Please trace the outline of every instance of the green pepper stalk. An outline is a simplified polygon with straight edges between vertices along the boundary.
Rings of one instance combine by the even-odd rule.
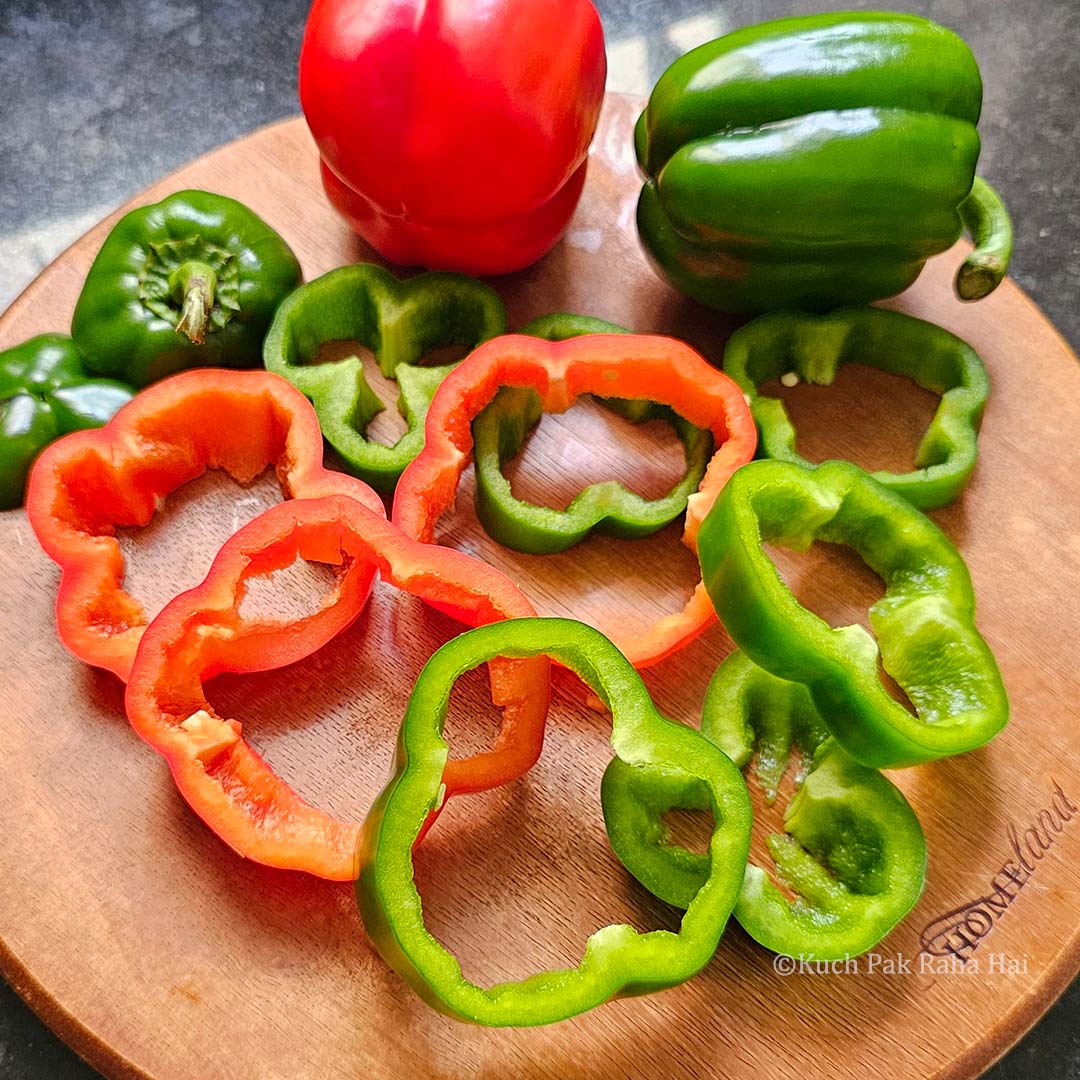
[[[177,332],[183,333],[196,345],[202,344],[205,340],[214,303],[217,275],[213,268],[206,263],[194,260],[183,263],[169,275],[170,295],[180,302],[180,314],[175,328]]]
[[[755,461],[736,471],[720,494],[699,532],[699,554],[705,586],[717,613],[734,642],[758,665],[778,677],[806,684],[820,716],[849,755],[867,767],[886,768],[913,765],[974,749],[990,740],[1008,722],[1008,699],[993,655],[974,623],[975,597],[966,564],[943,532],[902,498],[850,463],[831,461],[812,469],[781,461]],[[798,603],[762,546],[765,542],[804,551],[815,539],[851,546],[885,583],[885,594],[868,611],[877,639],[858,624],[834,628]],[[917,714],[892,698],[878,676],[879,655],[883,668],[906,693]]]
[[[959,212],[975,246],[957,272],[955,287],[958,298],[967,301],[976,301],[990,294],[1005,277],[1010,262],[1013,246],[1013,232],[1011,219],[1003,202],[998,194],[986,181],[976,176],[970,193],[960,206]]]
[[[803,758],[796,792],[785,809],[783,834],[770,834],[767,843],[780,881],[798,896],[790,902],[763,867],[750,862],[733,915],[755,940],[775,952],[812,961],[831,961],[859,955],[874,947],[905,917],[923,893],[927,857],[926,840],[917,818],[900,790],[879,772],[856,764],[830,736],[805,686],[775,678],[736,650],[717,668],[704,701],[701,732],[744,770],[757,753],[756,773],[768,805],[773,803],[795,747]],[[602,780],[602,804],[611,844],[626,868],[658,898],[683,908],[691,901],[708,873],[708,857],[673,844],[662,817],[673,809],[707,809],[700,787],[647,768],[631,768],[613,758]]]
[[[743,778],[729,759],[698,732],[665,719],[657,712],[639,675],[622,654],[598,631],[569,619],[535,618],[498,622],[464,633],[439,649],[424,667],[414,687],[399,734],[394,774],[364,823],[359,849],[358,901],[365,928],[379,952],[435,1008],[463,1020],[494,1026],[532,1026],[554,1022],[587,1010],[615,996],[639,994],[676,985],[700,971],[714,953],[742,884],[749,843],[750,806]],[[421,901],[414,879],[412,849],[429,815],[442,801],[442,776],[450,752],[442,733],[452,686],[463,673],[496,656],[511,658],[549,655],[580,676],[611,710],[613,750],[629,767],[655,767],[699,784],[715,822],[709,845],[709,867],[701,887],[688,906],[679,931],[638,932],[626,925],[609,925],[590,935],[579,967],[542,973],[485,989],[466,980],[455,957],[426,929]]]

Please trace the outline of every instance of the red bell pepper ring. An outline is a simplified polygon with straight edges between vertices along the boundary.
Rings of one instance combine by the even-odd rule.
[[[322,467],[323,440],[311,403],[284,379],[264,371],[187,370],[143,391],[101,429],[72,433],[53,444],[39,458],[31,474],[26,502],[28,517],[43,550],[62,568],[56,606],[59,639],[81,661],[107,669],[125,681],[148,619],[140,602],[123,589],[125,562],[115,533],[119,527],[146,526],[167,494],[210,469],[222,469],[243,485],[274,464],[285,498],[348,495],[378,514],[384,512],[380,497],[362,481]],[[361,580],[347,584],[363,604],[374,577],[370,567],[356,566]]]
[[[395,493],[392,519],[410,536],[432,544],[437,521],[453,505],[461,474],[469,463],[473,444],[471,423],[505,385],[535,389],[546,412],[565,412],[581,394],[647,400],[667,405],[687,421],[712,433],[715,449],[698,490],[689,497],[682,541],[696,554],[698,529],[731,474],[753,457],[757,433],[747,402],[738,386],[686,343],[663,336],[597,333],[555,343],[523,335],[505,335],[481,345],[450,373],[437,391],[427,417],[424,449],[402,475]],[[700,580],[682,611],[665,616],[640,633],[612,638],[636,668],[651,667],[685,646],[716,621],[715,611]]]
[[[391,523],[350,498],[337,497],[279,503],[248,523],[223,545],[203,583],[171,600],[144,632],[126,690],[126,713],[135,731],[166,758],[179,791],[204,822],[239,854],[265,865],[303,871],[332,880],[354,880],[360,822],[341,821],[304,801],[244,740],[239,722],[219,716],[207,700],[203,683],[221,672],[244,672],[281,666],[316,651],[361,612],[363,597],[335,595],[314,615],[288,623],[245,617],[240,610],[248,580],[289,566],[298,558],[342,567],[347,581],[350,565],[375,566],[385,582],[419,597],[471,627],[535,613],[523,593],[497,569],[461,552],[414,542]],[[492,750],[448,762],[442,775],[443,793],[427,821],[429,827],[451,796],[496,787],[522,776],[541,753],[550,692],[550,661],[542,658],[494,659],[489,664],[492,698],[502,711],[502,729]]]

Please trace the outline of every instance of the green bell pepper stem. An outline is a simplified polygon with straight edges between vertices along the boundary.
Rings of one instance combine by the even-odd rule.
[[[712,453],[712,435],[686,422],[668,407],[637,399],[597,398],[602,404],[635,423],[661,418],[672,424],[683,443],[686,471],[680,482],[659,499],[644,499],[616,481],[593,484],[577,495],[564,511],[516,499],[502,470],[505,463],[519,453],[531,428],[539,421],[542,412],[538,394],[528,389],[505,387],[473,422],[476,514],[489,535],[508,548],[533,554],[549,554],[564,551],[595,531],[623,538],[644,538],[669,524],[685,510],[689,496],[698,488]],[[519,332],[554,341],[595,333],[630,333],[624,328],[587,316],[556,314],[536,319]]]
[[[792,371],[807,382],[830,386],[839,367],[856,361],[907,378],[941,396],[939,407],[916,452],[916,470],[900,474],[882,470],[872,473],[874,479],[924,511],[950,504],[965,487],[976,464],[978,431],[990,387],[988,375],[978,355],[965,342],[935,325],[900,313],[872,307],[841,309],[824,316],[794,313],[776,313],[763,316],[740,329],[730,338],[724,353],[724,369],[747,395],[760,435],[759,456],[811,466],[796,450],[796,432],[782,400],[757,393],[760,385]]]
[[[711,681],[703,708],[701,733],[745,769],[757,753],[757,777],[771,805],[795,747],[802,753],[799,786],[784,812],[784,834],[770,834],[767,843],[779,878],[798,898],[790,902],[763,867],[749,863],[734,915],[753,938],[772,951],[813,961],[830,961],[859,955],[874,947],[905,917],[920,897],[925,881],[927,848],[919,821],[899,789],[877,771],[857,764],[830,738],[805,686],[775,678],[736,650],[720,665]],[[708,873],[708,857],[673,844],[661,816],[674,809],[704,809],[700,786],[648,769],[630,769],[614,758],[602,779],[602,800],[609,837],[621,861],[644,886],[664,901],[685,908]]]
[[[188,189],[125,214],[108,234],[87,276],[72,318],[72,336],[92,370],[140,386],[190,367],[251,367],[259,362],[263,338],[279,301],[301,280],[300,265],[284,240],[250,209],[235,200],[209,192]]]
[[[1008,721],[1008,701],[994,657],[973,623],[975,600],[968,569],[948,538],[927,518],[850,462],[827,462],[812,469],[781,461],[754,461],[736,472],[722,491],[699,532],[699,556],[708,595],[732,639],[757,664],[778,677],[806,684],[820,714],[841,746],[862,765],[881,768],[908,766],[967,751],[988,742]],[[859,624],[834,628],[800,605],[761,546],[766,542],[803,551],[816,539],[851,546],[885,583],[885,595],[868,609],[876,639]],[[916,710],[915,715],[889,695],[878,676],[878,655],[886,672],[898,683]]]
[[[742,776],[728,758],[695,731],[664,719],[656,710],[638,673],[600,632],[569,619],[513,619],[466,632],[440,648],[426,664],[413,689],[399,735],[394,775],[372,808],[361,833],[357,895],[366,930],[379,951],[433,1007],[458,1018],[489,1026],[533,1026],[562,1020],[618,996],[639,994],[676,985],[700,971],[714,953],[742,883],[749,842],[750,806]],[[612,712],[611,744],[617,756],[632,767],[652,766],[680,773],[700,784],[714,819],[708,874],[683,916],[680,930],[640,933],[625,924],[605,927],[589,936],[581,965],[483,989],[465,979],[456,958],[426,930],[420,896],[414,880],[412,848],[432,809],[441,801],[441,777],[449,752],[442,733],[452,686],[461,675],[494,656],[526,657],[548,654],[583,678]]]
[[[433,272],[402,282],[374,264],[357,264],[334,270],[294,291],[279,307],[263,346],[265,368],[287,379],[312,401],[325,437],[338,453],[349,471],[384,493],[392,492],[400,475],[424,446],[424,421],[436,389],[454,365],[422,368],[418,363],[430,350],[458,344],[469,349],[505,331],[505,316],[501,300],[489,286],[460,274]],[[384,376],[398,380],[400,392],[398,407],[408,427],[396,444],[388,446],[369,440],[364,433],[372,418],[385,407],[367,382],[359,356],[323,363],[316,362],[319,348],[328,341],[355,340],[371,350]]]
[[[204,341],[208,330],[210,315],[214,302],[218,274],[205,262],[187,261],[170,274],[171,293],[181,304],[180,315],[175,328],[177,332],[184,333],[196,346]]]
[[[976,301],[992,293],[1006,276],[1011,257],[1014,237],[1011,218],[1000,196],[986,181],[976,176],[969,194],[960,206],[959,211],[965,227],[976,246],[960,266],[955,279],[955,289],[959,298],[966,301]]]
[[[72,339],[62,334],[44,334],[0,353],[0,510],[21,506],[30,467],[40,451],[61,435],[80,429],[101,426],[133,396],[133,390],[122,383],[94,378],[89,374]]]

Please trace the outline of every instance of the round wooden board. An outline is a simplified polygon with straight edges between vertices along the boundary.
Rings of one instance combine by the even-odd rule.
[[[120,684],[71,660],[57,642],[51,614],[57,571],[39,551],[22,511],[0,515],[0,665],[5,683],[0,715],[0,963],[7,978],[55,1030],[108,1077],[198,1078],[497,1077],[972,1077],[1011,1045],[1077,973],[1080,946],[1080,664],[1080,482],[1074,441],[1080,426],[1080,367],[1055,330],[1011,282],[982,304],[962,307],[950,294],[957,251],[933,261],[915,287],[893,305],[957,331],[983,355],[994,381],[975,479],[958,504],[935,516],[967,556],[979,595],[979,624],[997,655],[1014,705],[1011,725],[988,749],[896,775],[925,825],[932,860],[925,896],[876,954],[843,973],[783,972],[733,924],[705,973],[682,987],[651,997],[616,1002],[546,1030],[483,1030],[430,1012],[384,964],[364,938],[350,888],[250,865],[231,853],[183,805],[162,762],[125,725]],[[604,722],[560,682],[545,756],[534,772],[506,790],[454,802],[418,856],[418,876],[434,931],[460,953],[466,974],[487,982],[577,960],[588,932],[611,921],[674,928],[677,916],[629,881],[606,845],[597,788],[608,753]],[[210,696],[306,796],[339,812],[361,816],[383,781],[410,681],[434,646],[455,631],[448,621],[381,586],[360,622],[317,655],[284,671],[216,680]],[[653,276],[638,248],[633,221],[637,184],[629,139],[634,102],[609,98],[582,204],[564,242],[532,270],[497,282],[514,326],[548,310],[578,311],[685,338],[718,362],[729,323],[684,301]],[[645,542],[594,540],[549,561],[503,552],[482,535],[465,490],[442,536],[508,568],[546,613],[582,614],[609,628],[680,605],[694,578],[694,561],[672,528]],[[299,254],[307,279],[370,254],[324,203],[307,129],[298,118],[258,132],[193,163],[134,200],[151,202],[180,187],[205,187],[241,198],[281,231]],[[810,456],[851,456],[867,466],[904,466],[935,401],[903,381],[853,367],[830,389],[798,387],[788,396]],[[519,491],[556,499],[611,471],[652,492],[679,468],[672,436],[656,429],[633,434],[593,406],[544,420],[514,475]],[[210,476],[179,493],[145,534],[127,539],[131,585],[152,607],[201,576],[217,543],[275,493],[264,481],[245,492]],[[0,318],[0,348],[66,323],[87,268],[114,216],[72,246]],[[843,549],[778,559],[802,599],[834,623],[861,619],[881,584]],[[647,676],[657,700],[671,716],[696,725],[707,677],[731,645],[720,628]],[[490,710],[479,675],[457,693],[449,730],[455,748],[491,739]],[[264,600],[282,607],[298,601],[300,585],[267,582]],[[966,965],[932,955],[969,933]]]

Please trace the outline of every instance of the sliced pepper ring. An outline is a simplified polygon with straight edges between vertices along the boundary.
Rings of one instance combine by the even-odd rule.
[[[968,568],[950,541],[934,523],[850,462],[827,462],[812,469],[780,461],[755,461],[737,472],[722,491],[699,535],[699,556],[708,593],[729,635],[754,663],[781,678],[806,684],[819,713],[841,746],[861,764],[876,768],[903,767],[967,751],[988,742],[1008,721],[1008,700],[994,657],[973,623],[975,599]],[[859,624],[834,628],[798,603],[762,546],[766,542],[804,551],[816,539],[851,546],[885,583],[885,595],[868,609],[877,640]],[[888,694],[878,675],[879,647],[881,664],[912,701],[916,716]]]
[[[752,457],[756,438],[752,416],[739,388],[687,344],[661,336],[616,334],[584,336],[554,343],[521,335],[505,335],[478,348],[449,374],[434,397],[428,416],[424,449],[403,474],[395,494],[393,518],[410,536],[431,543],[438,520],[453,504],[460,478],[469,462],[473,444],[471,424],[503,386],[522,387],[536,391],[546,412],[566,411],[580,394],[629,399],[647,399],[670,407],[692,425],[711,431],[715,448],[699,488],[688,500],[682,541],[696,553],[699,525],[733,471]],[[654,665],[686,645],[715,622],[715,613],[700,582],[682,611],[662,618],[648,630],[615,642],[637,668]]]
[[[608,639],[594,629],[569,619],[518,619],[470,631],[443,646],[428,661],[413,690],[400,731],[395,773],[365,820],[359,850],[358,899],[366,930],[383,957],[436,1009],[461,1019],[492,1026],[533,1026],[562,1020],[620,995],[634,995],[678,985],[701,970],[714,953],[741,885],[749,844],[750,804],[742,777],[727,757],[694,731],[659,715],[639,675]],[[714,817],[709,870],[701,887],[689,905],[678,933],[660,930],[642,934],[623,924],[604,927],[589,936],[579,967],[542,973],[485,989],[466,980],[455,957],[425,928],[422,902],[414,880],[412,849],[432,810],[439,805],[448,751],[442,733],[452,686],[461,675],[494,656],[531,657],[548,655],[575,672],[601,698],[611,713],[613,751],[631,767],[651,766],[675,771],[701,786]]]
[[[525,596],[498,570],[463,553],[416,543],[390,523],[351,498],[337,496],[315,500],[295,500],[272,507],[233,535],[219,552],[204,583],[170,601],[144,633],[126,691],[127,716],[136,732],[166,758],[180,793],[207,825],[239,854],[268,866],[300,870],[333,880],[352,880],[360,824],[341,821],[303,801],[243,739],[239,722],[219,716],[205,697],[204,682],[224,671],[256,671],[289,664],[317,650],[358,615],[368,594],[352,586],[350,565],[377,569],[385,581],[426,601],[455,618],[474,625],[534,613]],[[550,690],[549,662],[541,657],[521,660],[494,659],[489,666],[493,701],[503,710],[501,731],[492,750],[446,763],[439,804],[430,806],[432,821],[447,798],[504,784],[527,772],[541,752]],[[343,567],[342,583],[318,613],[295,622],[259,621],[240,612],[248,580],[288,566],[297,558]]]
[[[140,638],[148,621],[141,604],[123,588],[125,562],[115,533],[119,527],[145,527],[168,494],[211,469],[221,469],[243,485],[274,464],[285,498],[348,495],[375,512],[382,512],[381,498],[365,483],[322,467],[323,442],[317,419],[309,403],[283,379],[266,372],[208,369],[183,372],[142,391],[101,429],[76,432],[62,438],[43,451],[31,473],[25,508],[41,547],[62,569],[55,610],[60,641],[79,659],[127,678]],[[371,569],[359,563],[355,572],[373,581]]]
[[[630,329],[593,316],[557,312],[537,317],[519,329],[517,333],[541,338],[548,341],[562,341],[590,334],[631,334]],[[654,403],[647,400],[597,397],[596,400],[628,421],[636,423],[647,418],[656,407]]]
[[[695,427],[664,406],[638,401],[634,422],[663,418],[672,423],[683,445],[686,469],[682,478],[664,496],[646,500],[615,480],[591,484],[579,493],[566,509],[560,510],[516,498],[503,471],[504,464],[519,453],[531,428],[538,422],[543,411],[539,396],[534,390],[504,386],[473,423],[475,475],[475,504],[477,516],[490,536],[508,548],[532,554],[553,554],[569,549],[594,531],[629,539],[647,537],[669,524],[685,510],[689,496],[700,487],[712,449],[711,434]]]
[[[873,478],[924,511],[953,502],[966,485],[976,464],[978,432],[990,387],[985,367],[976,352],[958,337],[935,325],[898,312],[871,307],[852,307],[821,315],[782,312],[763,316],[734,332],[726,347],[723,367],[748,397],[760,434],[759,455],[807,466],[813,465],[795,450],[796,432],[783,401],[757,393],[760,384],[792,372],[811,384],[831,385],[840,366],[854,361],[911,379],[918,385],[941,396],[940,404],[916,452],[915,470],[905,473],[875,471]]]
[[[505,546],[528,553],[545,554],[567,550],[594,530],[623,538],[642,538],[666,526],[685,510],[688,497],[699,486],[712,450],[711,438],[666,407],[644,399],[596,398],[599,403],[634,424],[658,418],[672,424],[683,445],[686,468],[683,478],[665,496],[647,501],[614,481],[588,486],[563,512],[515,498],[501,467],[519,452],[531,427],[537,423],[543,411],[535,393],[505,387],[473,423],[476,483],[475,500],[477,514],[487,533]],[[589,334],[630,334],[628,329],[595,317],[554,312],[531,321],[518,332],[556,342]]]
[[[425,417],[434,392],[454,365],[422,367],[417,364],[429,350],[458,344],[470,348],[505,331],[505,313],[499,296],[491,287],[461,274],[433,271],[402,282],[379,266],[361,263],[336,269],[296,289],[279,306],[262,348],[266,368],[285,378],[313,402],[325,436],[349,470],[383,493],[391,493],[402,471],[423,447]],[[369,385],[359,356],[323,363],[312,363],[323,343],[354,339],[373,351],[382,374],[399,382],[399,408],[408,426],[405,434],[391,447],[368,439],[364,434],[369,423],[385,406]]]
[[[718,667],[705,697],[701,733],[743,769],[757,752],[757,776],[771,805],[795,745],[802,752],[805,774],[784,813],[785,834],[771,834],[767,841],[779,878],[797,897],[792,903],[762,867],[750,862],[733,915],[755,940],[775,952],[812,961],[830,961],[859,955],[874,947],[905,917],[923,893],[928,849],[917,817],[899,789],[880,773],[857,764],[831,739],[804,685],[775,678],[736,650]],[[627,766],[617,758],[611,761],[602,781],[602,803],[611,844],[625,867],[647,888],[663,901],[685,908],[710,870],[708,857],[673,844],[661,817],[672,809],[708,809],[708,800],[700,787],[667,773]]]

